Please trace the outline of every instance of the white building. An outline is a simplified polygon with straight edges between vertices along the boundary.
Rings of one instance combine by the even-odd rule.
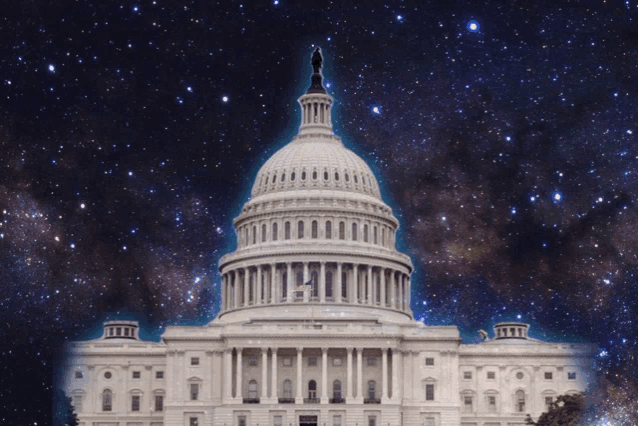
[[[303,113],[298,135],[265,163],[257,175],[250,198],[234,222],[239,248],[220,260],[222,308],[219,316],[205,327],[168,327],[160,343],[140,341],[136,322],[107,321],[102,339],[70,343],[64,387],[72,397],[82,425],[89,426],[285,426],[388,426],[411,425],[440,426],[522,426],[527,412],[536,418],[557,395],[586,390],[589,378],[593,347],[586,345],[545,343],[528,337],[528,324],[504,323],[495,325],[495,337],[478,344],[462,344],[456,326],[427,326],[414,320],[410,307],[410,278],[413,268],[410,258],[394,249],[398,222],[381,197],[377,181],[366,163],[342,144],[332,131],[331,114],[332,99],[322,85],[320,52],[313,53],[312,85],[299,100]]]

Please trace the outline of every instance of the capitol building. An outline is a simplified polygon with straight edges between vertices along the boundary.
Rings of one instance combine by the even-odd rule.
[[[107,321],[101,339],[69,343],[62,384],[84,426],[524,426],[527,413],[536,419],[558,395],[585,391],[592,379],[593,346],[545,342],[529,337],[529,324],[513,322],[495,324],[492,336],[482,331],[482,343],[463,345],[457,326],[429,326],[413,319],[410,296],[413,265],[409,257],[395,249],[398,222],[389,206],[383,201],[377,180],[368,165],[345,146],[332,130],[331,111],[334,101],[322,85],[322,57],[318,48],[312,55],[311,87],[299,99],[302,115],[298,134],[260,167],[250,197],[234,222],[238,248],[219,260],[221,281],[221,312],[208,326],[168,326],[159,343],[141,340],[136,321]]]

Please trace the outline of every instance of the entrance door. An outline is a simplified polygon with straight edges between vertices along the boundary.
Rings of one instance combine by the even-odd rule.
[[[299,418],[299,426],[318,426],[318,416],[314,416],[302,415]]]

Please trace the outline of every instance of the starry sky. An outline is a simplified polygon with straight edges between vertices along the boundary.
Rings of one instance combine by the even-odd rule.
[[[156,339],[167,324],[207,324],[219,310],[218,257],[236,248],[232,221],[247,198],[257,169],[296,134],[301,115],[296,100],[309,87],[313,46],[321,46],[324,54],[324,81],[335,101],[333,125],[347,147],[361,156],[375,171],[386,200],[401,223],[399,249],[409,254],[415,264],[411,304],[416,318],[428,324],[458,324],[466,343],[478,342],[476,331],[507,319],[531,323],[531,336],[548,340],[599,344],[596,364],[600,384],[591,399],[590,425],[636,425],[638,322],[638,4],[634,1],[458,1],[328,2],[276,0],[258,1],[62,1],[54,2],[20,1],[2,11],[0,34],[4,42],[0,70],[0,424],[49,424],[56,366],[64,341],[93,336],[104,318],[137,318]]]

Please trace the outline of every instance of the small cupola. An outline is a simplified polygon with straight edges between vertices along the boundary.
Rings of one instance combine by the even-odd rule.
[[[124,339],[139,340],[138,330],[139,330],[138,322],[134,321],[123,321],[116,320],[112,321],[108,321],[104,323],[104,330],[103,339]]]
[[[323,85],[322,67],[323,59],[320,48],[318,46],[312,54],[311,62],[313,70],[311,77],[311,84],[306,93],[298,99],[302,109],[302,117],[299,135],[308,134],[332,134],[331,113],[333,98],[327,94],[326,90]]]
[[[499,323],[494,326],[495,338],[496,340],[503,339],[528,339],[529,324],[520,323],[516,322],[502,322],[504,323]]]

